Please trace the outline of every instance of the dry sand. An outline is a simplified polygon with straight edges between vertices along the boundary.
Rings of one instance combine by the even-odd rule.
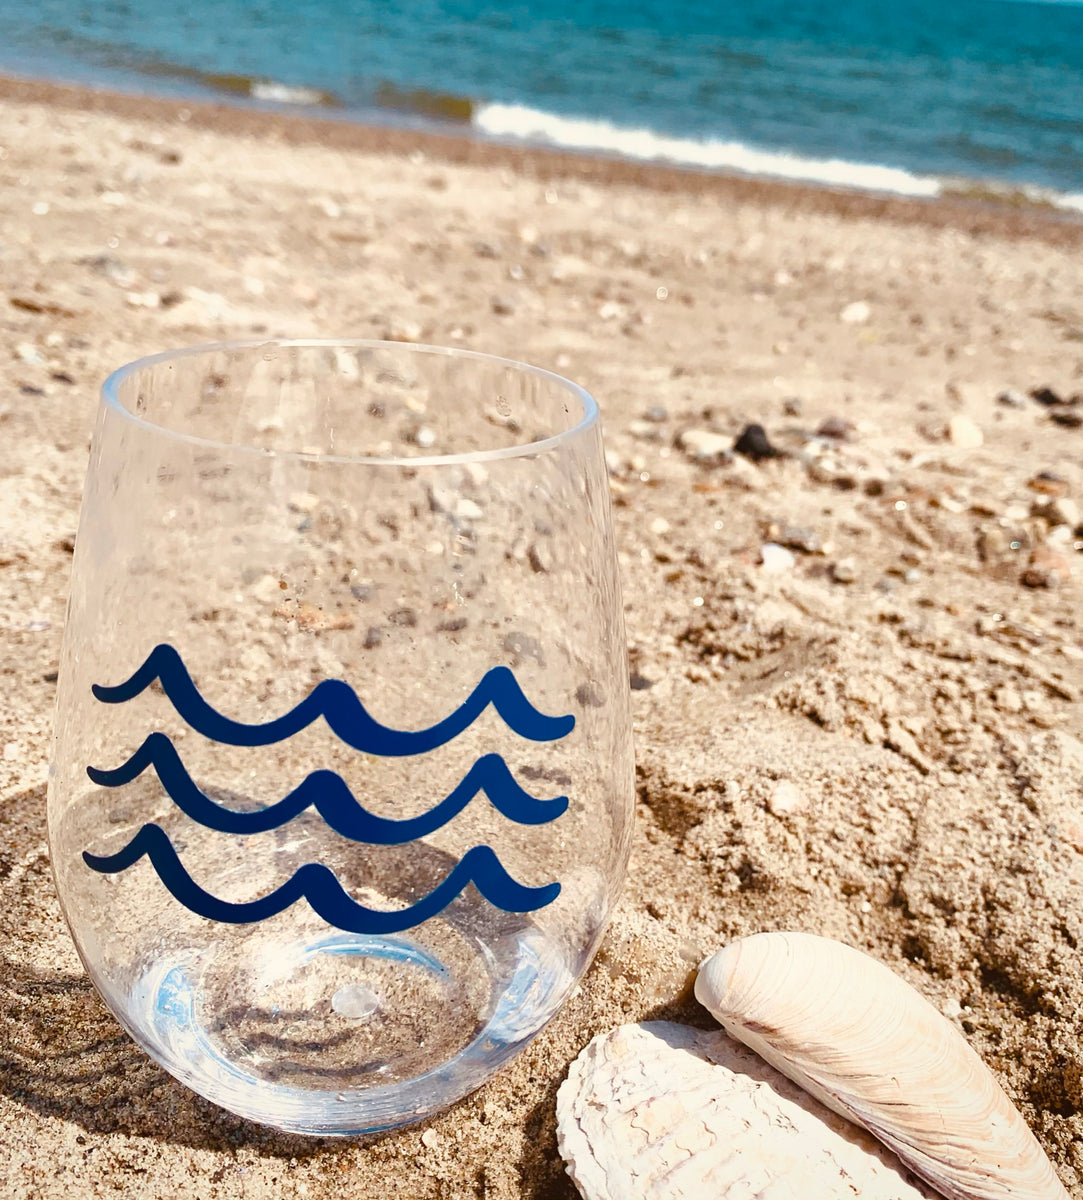
[[[0,1197],[70,1197],[573,1197],[554,1139],[554,1095],[570,1061],[596,1031],[649,1015],[710,1024],[686,989],[694,962],[735,935],[786,926],[837,936],[877,955],[942,1006],[998,1074],[1050,1153],[1073,1197],[1083,1197],[1083,711],[1075,497],[1083,496],[1083,431],[1070,404],[997,403],[1004,388],[1083,392],[1083,224],[1039,213],[859,197],[479,146],[472,143],[7,82],[0,91],[0,831]],[[104,1010],[82,972],[53,896],[44,835],[45,780],[58,649],[97,383],[116,364],[179,344],[258,335],[392,337],[468,346],[547,365],[587,385],[603,405],[625,589],[639,768],[638,829],[628,885],[604,947],[577,997],[505,1074],[431,1124],[364,1143],[312,1143],[248,1125],[196,1098],[147,1060]],[[736,435],[747,422],[760,422],[784,456],[759,462],[723,454],[698,463],[687,448]],[[778,570],[759,565],[762,544],[791,543],[792,560],[768,550]]]

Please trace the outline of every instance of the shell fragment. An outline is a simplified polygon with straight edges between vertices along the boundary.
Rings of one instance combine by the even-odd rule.
[[[721,1031],[703,1031],[665,1021],[622,1026],[595,1038],[574,1062],[557,1095],[558,1144],[573,1179],[586,1200],[853,1200],[927,1200],[932,1196],[883,1145],[826,1108]]]

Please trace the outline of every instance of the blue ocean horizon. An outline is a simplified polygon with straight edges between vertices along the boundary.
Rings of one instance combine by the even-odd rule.
[[[752,0],[742,5],[696,0],[677,6],[666,0],[538,0],[495,7],[480,0],[405,0],[395,8],[365,0],[193,0],[185,11],[163,0],[8,0],[0,9],[0,72],[141,92],[331,113],[360,122],[448,129],[478,136],[693,167],[917,195],[970,187],[1015,191],[1083,212],[1083,2],[1070,0],[909,0],[881,8],[860,0]]]

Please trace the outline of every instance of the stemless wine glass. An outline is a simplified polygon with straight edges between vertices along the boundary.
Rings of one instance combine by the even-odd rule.
[[[61,662],[49,819],[53,871],[66,918],[89,975],[118,1019],[154,1059],[197,1092],[240,1115],[290,1131],[329,1135],[376,1130],[423,1117],[473,1090],[540,1031],[584,972],[601,937],[627,864],[633,804],[633,766],[623,622],[597,405],[581,388],[545,371],[485,355],[402,344],[312,341],[227,344],[161,354],[121,369],[104,384],[74,561],[69,621]]]

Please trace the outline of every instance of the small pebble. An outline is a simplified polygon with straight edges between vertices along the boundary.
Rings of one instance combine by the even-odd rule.
[[[686,962],[697,965],[704,961],[705,955],[703,950],[697,942],[690,938],[686,938],[681,943],[678,949],[678,954],[681,959]]]
[[[363,643],[364,648],[371,649],[378,647],[381,643],[383,638],[382,630],[376,626],[370,626],[367,631]]]
[[[775,787],[767,801],[767,808],[773,815],[780,816],[790,815],[807,811],[809,804],[807,797],[796,785],[788,781],[781,781]]]
[[[819,534],[811,528],[786,525],[776,539],[783,546],[808,554],[820,554],[823,549],[823,541]]]
[[[1002,406],[1016,408],[1025,408],[1027,404],[1027,399],[1024,394],[1014,389],[1006,389],[997,395],[996,402]]]
[[[1048,386],[1042,386],[1031,390],[1029,394],[1031,398],[1041,405],[1048,407],[1056,406],[1063,403],[1063,399],[1058,393]]]
[[[762,545],[760,551],[760,558],[763,570],[768,573],[780,573],[793,569],[796,562],[795,556],[791,551],[776,543],[768,542]]]
[[[1041,517],[1053,526],[1066,525],[1074,529],[1079,525],[1081,518],[1080,507],[1074,500],[1066,496],[1058,496],[1044,503],[1036,502],[1032,510],[1034,516]]]
[[[847,305],[839,312],[839,320],[847,324],[862,324],[867,322],[871,315],[871,306],[864,300],[853,302]]]
[[[479,520],[484,514],[483,509],[474,501],[466,497],[460,497],[455,504],[455,516],[462,520]]]
[[[161,307],[161,297],[156,291],[139,292],[131,291],[126,293],[125,300],[129,307],[155,309]]]
[[[1027,486],[1032,490],[1044,495],[1054,497],[1065,496],[1069,491],[1067,479],[1053,471],[1043,470],[1030,479]]]
[[[837,441],[849,441],[854,430],[853,423],[843,418],[833,416],[824,419],[817,428],[816,432],[817,436]]]
[[[1065,821],[1061,829],[1062,836],[1078,853],[1083,854],[1083,818],[1073,813]]]
[[[832,564],[831,574],[834,581],[843,584],[853,583],[857,576],[856,565],[852,558],[844,558]]]
[[[503,296],[492,296],[490,303],[493,313],[499,315],[512,315],[515,311],[515,303],[510,299]]]
[[[334,994],[331,1001],[332,1009],[339,1015],[350,1020],[363,1020],[373,1015],[379,1006],[378,998],[372,990],[363,984],[351,984],[339,988]]]
[[[535,542],[528,547],[527,557],[532,570],[537,573],[548,573],[552,571],[553,563],[552,553],[546,544]]]
[[[657,535],[663,535],[669,532],[671,527],[668,521],[663,517],[659,516],[652,520],[649,527],[651,533]]]
[[[683,432],[678,439],[679,447],[694,461],[702,463],[718,463],[730,455],[734,449],[734,439],[708,430],[691,429]]]
[[[666,421],[669,415],[668,410],[664,407],[655,405],[648,408],[644,414],[644,419],[653,423],[662,423]]]
[[[430,1149],[434,1148],[438,1145],[440,1140],[439,1135],[436,1130],[430,1128],[424,1131],[421,1136],[421,1142],[425,1147]]]
[[[1014,714],[1021,712],[1024,706],[1022,696],[1014,689],[1006,685],[997,689],[993,695],[994,707],[999,711]]]
[[[386,340],[391,341],[410,343],[417,343],[422,341],[424,336],[423,328],[419,323],[402,319],[393,319],[387,328],[385,335]]]
[[[972,420],[965,416],[957,414],[949,420],[947,430],[948,438],[955,447],[962,449],[975,449],[983,445],[984,439],[982,431]]]
[[[781,453],[771,444],[762,425],[756,424],[747,424],[733,445],[734,451],[756,462],[771,458],[780,457]]]
[[[1037,546],[1031,555],[1029,563],[1022,577],[1023,584],[1032,588],[1056,589],[1071,576],[1071,564],[1065,556],[1043,546]]]
[[[1069,428],[1080,428],[1083,424],[1083,412],[1077,410],[1073,408],[1069,408],[1062,410],[1058,410],[1051,412],[1050,416],[1052,421],[1062,427]]]

